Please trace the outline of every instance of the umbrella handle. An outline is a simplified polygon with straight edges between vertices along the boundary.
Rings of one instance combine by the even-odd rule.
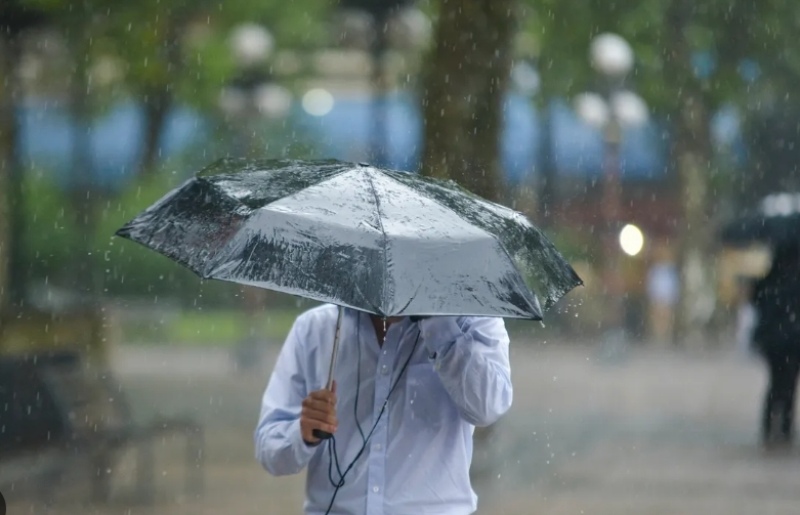
[[[326,440],[332,438],[333,436],[332,434],[322,430],[318,429],[314,429],[312,433],[314,437],[319,439],[322,440]]]
[[[340,306],[339,308],[331,358],[330,362],[329,373],[326,389],[330,391],[332,388],[334,378],[334,374],[339,345],[341,328],[344,312],[344,307]],[[317,429],[312,432],[315,438],[323,440],[332,438],[333,434]]]

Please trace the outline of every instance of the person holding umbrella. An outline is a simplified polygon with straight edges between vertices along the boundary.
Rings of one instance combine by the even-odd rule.
[[[256,455],[264,467],[274,475],[294,474],[308,468],[305,513],[430,513],[467,514],[477,510],[477,498],[469,483],[473,428],[493,424],[511,407],[513,394],[508,351],[510,341],[502,319],[481,317],[432,317],[419,320],[406,317],[388,320],[385,329],[382,319],[353,310],[346,310],[341,328],[342,345],[332,390],[325,389],[327,353],[336,325],[336,306],[325,305],[302,314],[296,321],[280,353],[265,392],[255,436]],[[327,455],[315,429],[333,434]]]
[[[260,160],[222,159],[210,165],[118,229],[117,234],[171,258],[205,278],[265,288],[317,301],[323,304],[299,316],[288,335],[263,396],[260,416],[254,435],[257,459],[273,474],[293,474],[308,469],[306,512],[368,514],[434,513],[465,514],[474,512],[478,503],[469,481],[473,428],[492,424],[508,410],[512,401],[508,335],[502,319],[543,320],[543,313],[582,281],[552,243],[523,214],[481,198],[450,181],[440,181],[405,172],[331,160]]]
[[[756,323],[752,337],[754,347],[764,358],[767,364],[769,381],[763,405],[761,424],[761,437],[764,444],[786,445],[792,441],[794,436],[794,408],[798,376],[800,369],[800,241],[797,236],[800,232],[800,192],[775,192],[762,198],[755,209],[748,209],[724,225],[720,235],[724,244],[739,247],[757,243],[772,248],[772,263],[769,273],[753,285],[751,302],[756,314]]]
[[[762,439],[765,444],[790,444],[794,435],[794,410],[798,376],[800,372],[800,243],[782,243],[775,248],[771,269],[765,277],[756,282],[752,296],[752,303],[757,314],[757,322],[753,335],[756,348],[766,361],[769,375],[769,382],[763,405],[761,428]]]

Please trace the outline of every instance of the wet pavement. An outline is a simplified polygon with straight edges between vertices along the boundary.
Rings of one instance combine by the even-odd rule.
[[[512,369],[515,392],[514,406],[492,433],[490,446],[477,450],[476,488],[480,497],[479,513],[518,515],[541,514],[795,514],[800,506],[800,453],[769,453],[758,447],[757,423],[765,377],[761,362],[725,350],[702,353],[638,347],[613,357],[592,345],[560,344],[535,345],[517,341],[512,351]],[[218,349],[195,350],[158,347],[120,347],[113,356],[114,366],[140,420],[148,420],[154,413],[193,415],[206,427],[205,495],[199,500],[183,494],[183,448],[180,438],[158,441],[156,482],[159,498],[153,507],[128,503],[135,463],[131,456],[118,465],[114,502],[108,506],[80,504],[80,495],[64,494],[49,508],[22,500],[5,491],[11,514],[23,513],[218,514],[302,513],[303,476],[273,478],[259,468],[252,455],[252,432],[258,413],[259,401],[278,347],[270,346],[261,364],[246,372],[237,370],[229,351]]]

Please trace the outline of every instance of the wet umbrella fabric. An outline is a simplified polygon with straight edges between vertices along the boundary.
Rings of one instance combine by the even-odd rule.
[[[731,245],[741,245],[745,246],[754,243],[761,243],[773,246],[794,245],[800,244],[800,193],[778,193],[763,197],[757,208],[738,217],[725,224],[721,232],[721,242]]]
[[[537,319],[562,296],[582,281],[551,243],[523,215],[475,196],[452,183],[430,180],[412,174],[335,161],[263,161],[221,160],[205,169],[121,228],[117,234],[157,251],[188,267],[200,276],[275,290],[339,305],[339,315],[332,349],[327,388],[332,386],[344,306],[381,316],[479,315]],[[330,438],[331,434],[315,431],[317,438]]]
[[[202,277],[260,287],[348,307],[385,317],[401,316],[470,315],[541,319],[542,312],[582,281],[549,240],[520,213],[482,199],[449,182],[431,180],[413,174],[336,161],[253,161],[224,159],[213,164],[151,206],[117,232],[188,267]]]

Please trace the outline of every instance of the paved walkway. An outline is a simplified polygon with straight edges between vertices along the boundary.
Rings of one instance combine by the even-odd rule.
[[[477,457],[485,467],[475,486],[481,498],[479,513],[517,515],[544,514],[648,515],[665,514],[800,514],[800,457],[797,453],[769,454],[758,448],[757,420],[765,379],[760,362],[729,353],[694,355],[676,352],[639,349],[610,358],[598,349],[586,346],[518,345],[512,351],[515,398],[512,410],[497,427],[489,451],[477,450]],[[226,351],[211,349],[192,352],[154,348],[120,348],[115,357],[117,369],[141,418],[156,412],[191,413],[202,419],[208,430],[207,491],[203,500],[181,498],[180,442],[163,442],[159,456],[161,501],[154,507],[131,506],[120,503],[107,507],[85,507],[67,497],[49,510],[10,497],[10,515],[38,509],[37,513],[168,514],[301,514],[302,476],[272,479],[253,462],[251,436],[260,398],[276,350],[270,349],[258,373],[237,372]],[[132,472],[130,462],[119,471],[122,481]]]

